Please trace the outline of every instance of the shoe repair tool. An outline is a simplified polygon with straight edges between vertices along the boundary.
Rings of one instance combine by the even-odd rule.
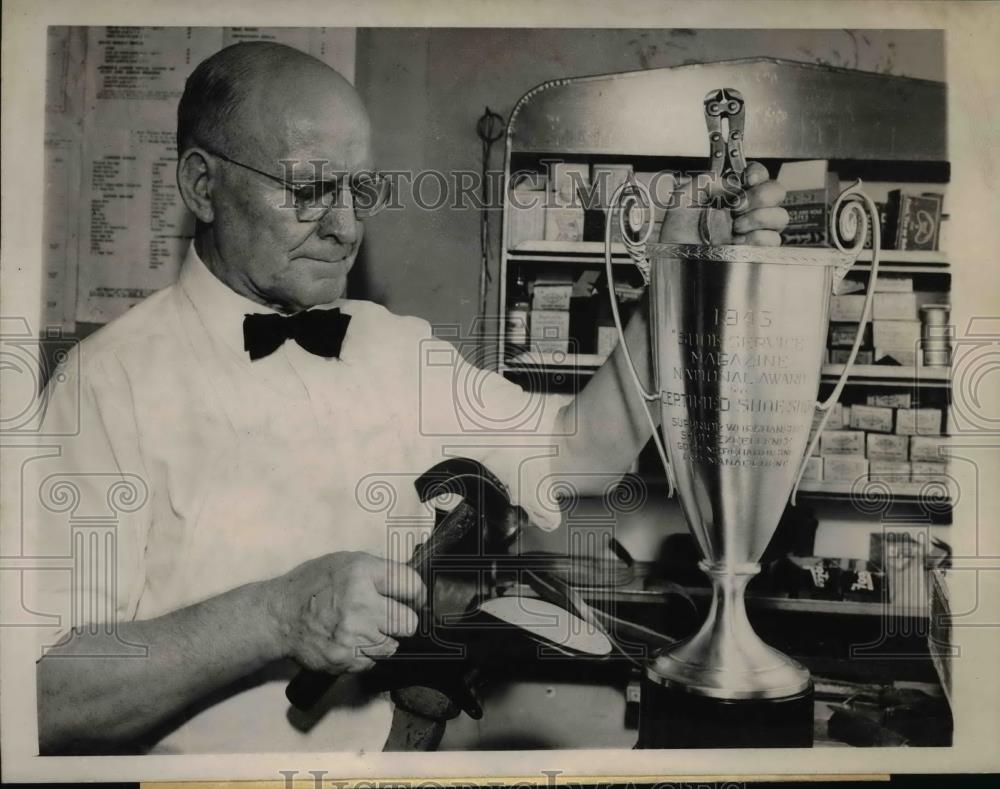
[[[704,100],[705,118],[709,134],[709,144],[710,150],[709,171],[713,180],[722,188],[742,186],[742,176],[746,168],[746,162],[742,151],[745,118],[744,113],[745,105],[741,92],[731,88],[721,88],[709,92]],[[711,210],[724,208],[722,195],[716,195],[699,217],[699,230],[702,242],[707,245],[713,244],[710,222]]]
[[[482,143],[481,206],[480,240],[481,244],[481,266],[479,288],[480,316],[486,316],[486,286],[492,279],[489,269],[489,229],[488,225],[490,189],[488,180],[490,157],[492,147],[504,134],[504,118],[487,107],[477,123],[477,134]]]
[[[461,495],[463,500],[437,524],[426,541],[417,545],[406,565],[418,572],[430,591],[432,585],[431,564],[434,558],[446,552],[474,528],[483,528],[486,523],[500,531],[504,538],[508,538],[516,532],[522,511],[517,507],[511,507],[506,487],[491,472],[478,462],[464,458],[454,458],[439,463],[419,477],[414,483],[420,500],[425,502],[444,493]],[[337,679],[337,675],[315,670],[303,670],[291,680],[286,689],[286,696],[293,706],[304,711],[310,710]]]

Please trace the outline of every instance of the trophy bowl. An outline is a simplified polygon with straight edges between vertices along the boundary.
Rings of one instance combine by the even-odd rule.
[[[680,505],[703,558],[699,565],[712,582],[711,606],[703,626],[694,635],[654,656],[645,667],[639,747],[788,746],[812,744],[812,684],[807,669],[761,640],[747,617],[743,596],[798,481],[816,414],[837,401],[850,365],[826,403],[817,403],[828,328],[829,297],[854,261],[857,250],[733,246],[650,244],[645,248],[650,267],[650,323],[655,387],[647,397],[657,403],[663,442]]]

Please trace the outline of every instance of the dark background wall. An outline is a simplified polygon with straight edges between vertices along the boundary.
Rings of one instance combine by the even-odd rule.
[[[386,169],[435,170],[480,169],[482,148],[474,127],[486,104],[506,119],[517,100],[531,88],[550,79],[681,65],[689,63],[766,56],[944,81],[944,41],[939,31],[527,29],[415,29],[385,28],[358,30],[356,83],[371,113],[377,166]],[[433,322],[458,324],[467,332],[478,310],[479,252],[479,215],[474,209],[423,211],[404,197],[405,210],[388,212],[368,221],[363,255],[353,275],[352,295],[378,300],[397,313],[418,315]],[[491,212],[491,270],[499,268],[500,211]],[[492,167],[502,168],[503,141],[494,146]],[[487,300],[489,312],[497,309],[496,277]]]

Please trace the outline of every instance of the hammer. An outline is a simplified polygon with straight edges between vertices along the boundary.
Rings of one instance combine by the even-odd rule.
[[[511,507],[507,488],[484,465],[467,458],[453,458],[441,462],[420,476],[414,483],[420,501],[424,502],[443,493],[454,493],[463,496],[463,500],[436,525],[427,540],[416,546],[406,565],[417,572],[425,583],[430,594],[432,579],[430,571],[433,557],[446,553],[475,527],[485,520],[492,528],[500,528],[500,538],[508,540],[514,536],[518,528],[518,508]],[[289,683],[285,690],[286,697],[293,706],[305,712],[309,712],[337,679],[338,675],[318,670],[305,669],[299,672]]]

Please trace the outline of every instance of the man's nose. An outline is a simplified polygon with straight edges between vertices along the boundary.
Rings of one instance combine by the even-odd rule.
[[[320,219],[317,232],[320,237],[333,239],[343,244],[354,244],[359,239],[359,222],[355,215],[353,205],[349,199],[343,204],[331,206]]]

